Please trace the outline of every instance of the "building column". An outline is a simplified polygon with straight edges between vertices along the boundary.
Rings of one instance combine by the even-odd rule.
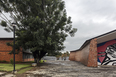
[[[97,67],[98,66],[97,59],[97,39],[95,38],[96,39],[92,39],[90,42],[89,54],[88,58],[88,62],[87,66],[90,67]]]

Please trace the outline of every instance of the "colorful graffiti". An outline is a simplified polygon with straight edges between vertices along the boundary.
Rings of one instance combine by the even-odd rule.
[[[98,63],[102,65],[116,65],[116,40],[112,40],[110,41],[106,41],[108,42],[101,43],[97,45],[98,59]]]

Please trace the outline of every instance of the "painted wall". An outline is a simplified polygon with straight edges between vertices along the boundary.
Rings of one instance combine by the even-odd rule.
[[[97,48],[98,56],[97,54],[98,60],[98,65],[116,65],[116,39],[114,40],[113,40],[105,42],[98,44],[97,43]]]

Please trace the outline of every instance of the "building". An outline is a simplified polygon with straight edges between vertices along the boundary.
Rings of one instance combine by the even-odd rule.
[[[14,55],[13,54],[9,54],[10,51],[12,51],[12,47],[11,46],[7,46],[6,43],[9,42],[13,42],[13,38],[0,38],[0,61],[5,61],[9,62],[11,59],[12,57],[12,60]],[[31,50],[26,50],[22,49],[18,54],[15,54],[15,61],[18,62],[32,61],[34,60],[31,52],[29,51]]]
[[[114,31],[111,31],[107,33],[101,35],[90,39],[85,41],[83,45],[77,50],[71,51],[70,52],[69,60],[78,61],[87,66],[92,67],[97,67],[99,65],[116,65],[116,30],[112,30]]]

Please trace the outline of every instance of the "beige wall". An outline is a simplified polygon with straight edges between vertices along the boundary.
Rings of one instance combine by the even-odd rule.
[[[70,52],[69,59],[70,60],[74,61],[75,59],[75,53],[77,52]]]
[[[89,51],[90,44],[88,44],[88,45],[81,50],[82,51],[77,51],[75,57],[75,61],[79,61],[85,65],[89,64],[88,63],[88,59]]]
[[[94,38],[96,39],[92,39],[89,44],[85,46],[82,50],[78,51],[80,50],[76,51],[74,52],[76,53],[71,52],[70,55],[70,60],[72,60],[72,59],[76,61],[78,61],[84,64],[85,65],[89,66],[90,67],[97,67],[98,66],[97,63],[97,41],[96,40],[98,39]],[[74,56],[75,56],[75,57],[74,58]]]

